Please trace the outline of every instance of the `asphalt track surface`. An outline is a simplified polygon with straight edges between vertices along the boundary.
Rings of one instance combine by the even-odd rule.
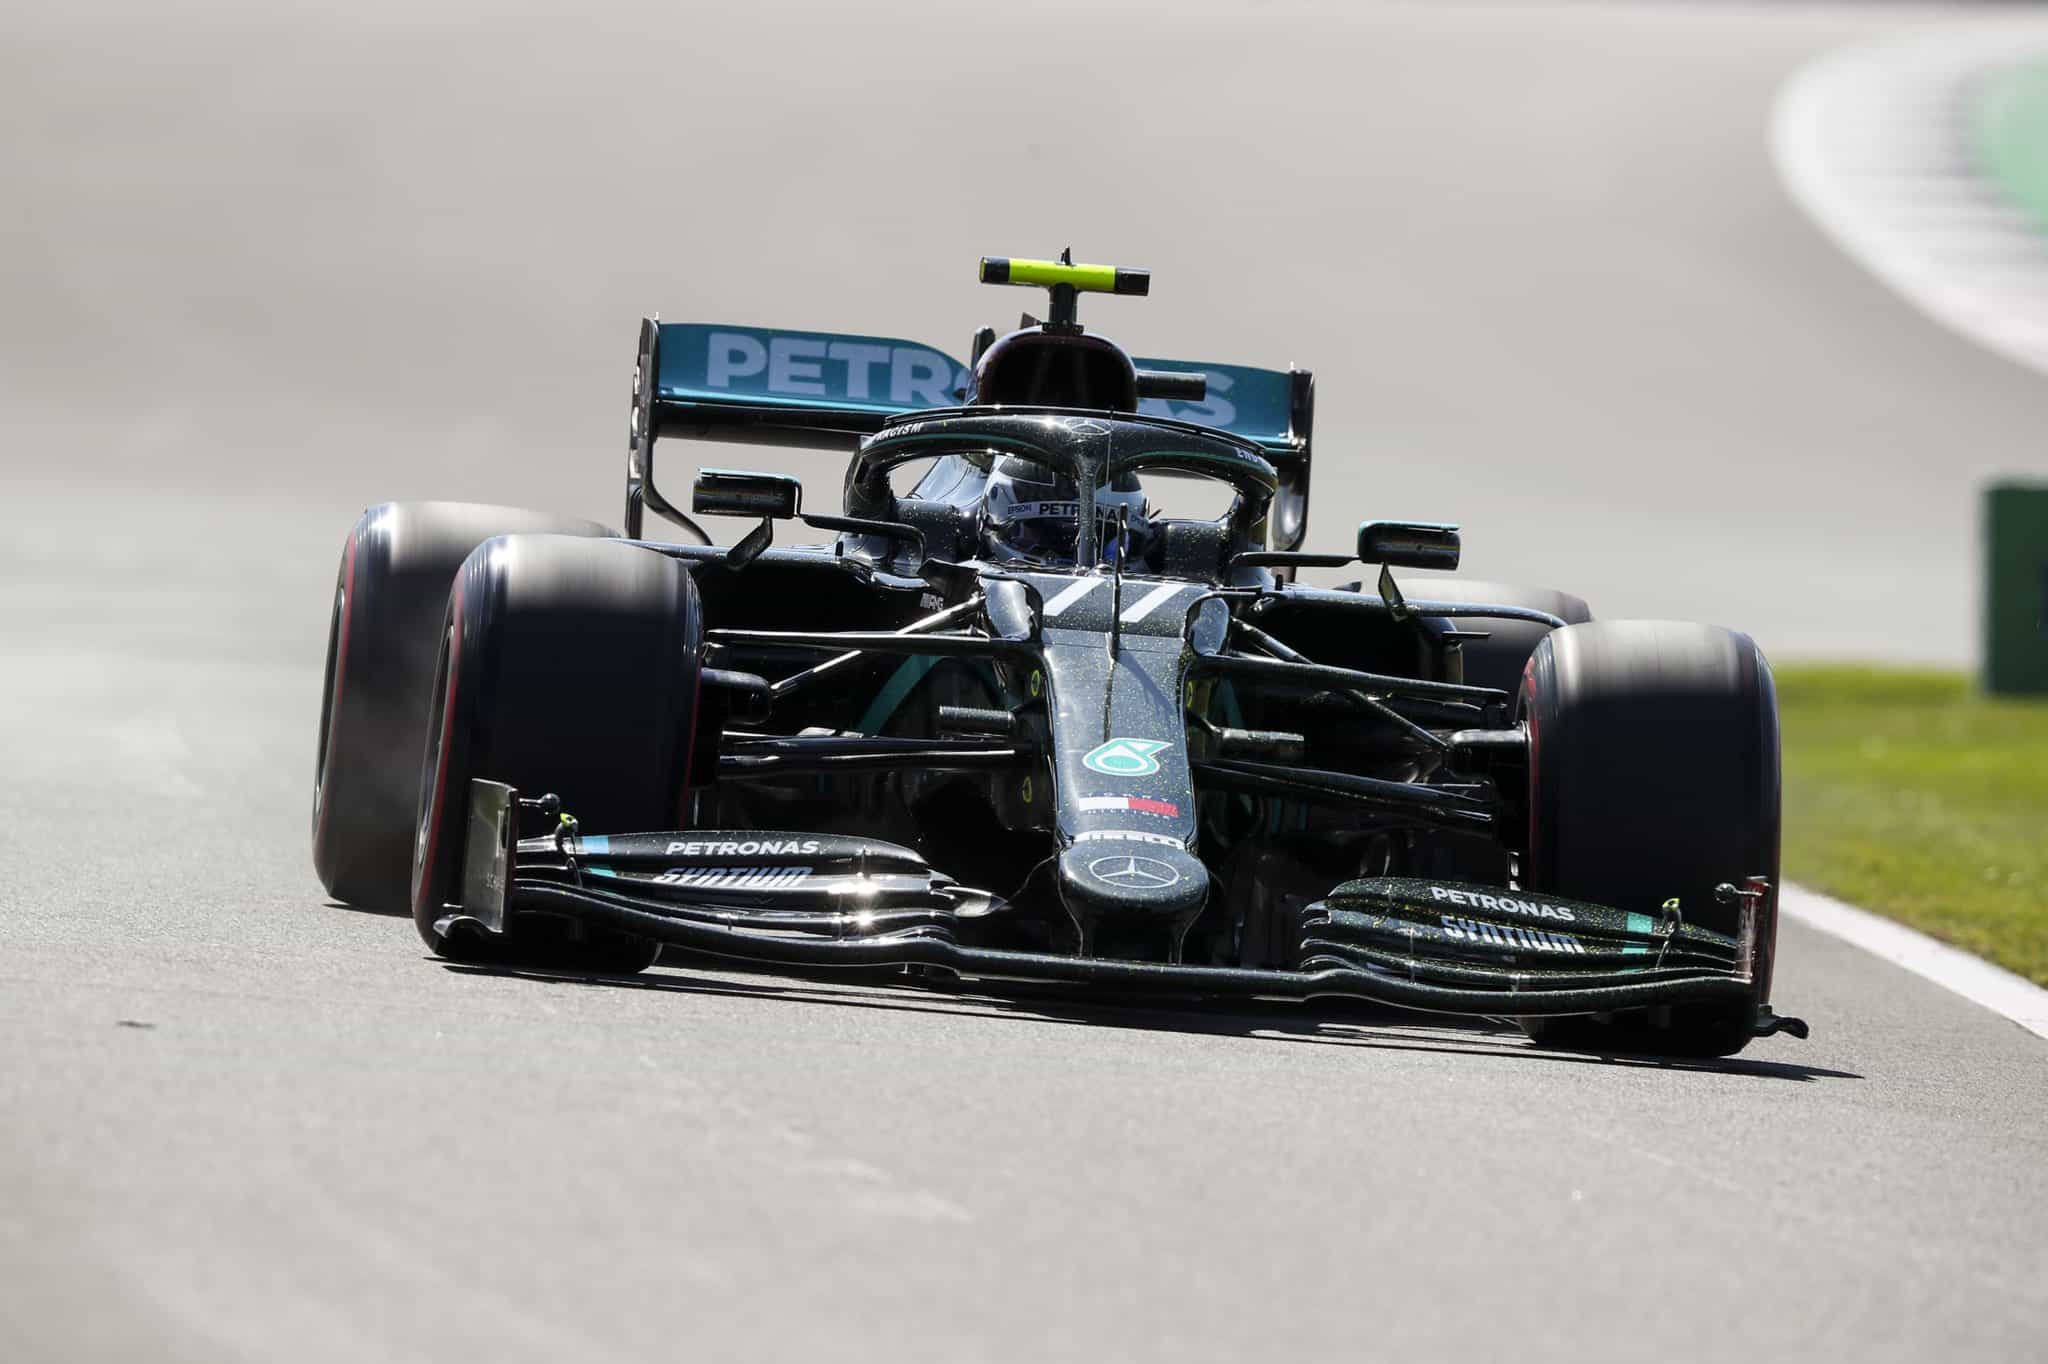
[[[975,254],[1057,249],[1153,267],[1158,297],[1091,307],[1139,348],[1321,371],[1320,536],[1366,513],[1462,518],[1475,572],[1578,587],[1603,611],[1745,622],[1777,653],[1968,654],[1971,485],[1978,472],[2043,470],[2048,389],[1928,325],[1830,252],[1771,182],[1763,136],[1777,83],[1811,53],[1927,20],[1909,9],[1167,7],[1146,20],[1089,9],[796,17],[758,10],[475,11],[433,6],[91,8],[0,18],[0,271],[0,489],[0,1359],[1218,1358],[2040,1358],[2048,1312],[2048,1048],[2021,1030],[1849,947],[1787,924],[1778,998],[1816,1027],[1708,1068],[1547,1054],[1487,1025],[1432,1027],[1399,1016],[1062,1007],[667,968],[629,984],[473,974],[425,958],[408,922],[326,905],[308,866],[307,793],[332,555],[359,508],[386,497],[471,495],[614,516],[632,323],[640,312],[951,339],[1026,302],[970,284]],[[829,464],[771,456],[831,489]]]

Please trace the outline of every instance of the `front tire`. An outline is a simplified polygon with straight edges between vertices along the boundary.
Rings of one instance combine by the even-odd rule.
[[[470,551],[490,537],[520,531],[591,537],[617,535],[597,523],[501,506],[452,502],[386,503],[368,510],[354,526],[343,549],[332,606],[313,795],[312,834],[315,869],[328,893],[347,905],[394,911],[408,907],[418,784],[438,644],[452,580]]]
[[[1691,1004],[1608,1016],[1525,1021],[1530,1036],[1547,1045],[1699,1056],[1733,1055],[1749,1042],[1769,991],[1775,940],[1780,833],[1779,735],[1774,685],[1768,663],[1746,634],[1687,623],[1626,621],[1570,625],[1537,644],[1524,675],[1520,705],[1529,733],[1529,840],[1522,885],[1654,917],[1674,897],[1687,921],[1732,936],[1740,932],[1740,910],[1715,899],[1717,885],[1763,874],[1772,887],[1757,911],[1756,989],[1737,1005]]]
[[[693,759],[703,624],[696,585],[682,561],[630,542],[512,535],[486,542],[466,559],[450,598],[420,779],[412,884],[414,918],[422,939],[438,954],[455,959],[509,961],[578,969],[633,971],[652,964],[656,943],[552,920],[514,916],[502,938],[438,929],[460,897],[469,783],[475,777],[506,783],[532,798],[551,791],[561,797],[563,810],[593,834],[656,831],[685,828],[684,799]]]

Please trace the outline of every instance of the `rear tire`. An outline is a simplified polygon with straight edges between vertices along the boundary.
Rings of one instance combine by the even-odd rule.
[[[596,523],[500,506],[451,502],[386,503],[368,510],[355,525],[344,547],[333,600],[316,764],[312,822],[314,861],[321,882],[334,899],[360,907],[396,911],[408,908],[419,773],[438,644],[451,581],[470,551],[491,536],[515,532],[543,532],[592,538],[617,534]]]
[[[1752,998],[1734,1005],[1685,1005],[1609,1016],[1524,1021],[1526,1032],[1545,1045],[1697,1056],[1731,1055],[1751,1041],[1760,1008],[1768,999],[1775,940],[1780,820],[1779,739],[1774,685],[1768,664],[1748,636],[1707,626],[1669,622],[1627,621],[1573,625],[1553,632],[1535,647],[1523,679],[1520,710],[1529,730],[1529,846],[1521,884],[1534,889],[1654,916],[1675,896],[1687,921],[1732,936],[1740,931],[1740,910],[1715,900],[1715,886],[1762,874],[1772,888],[1758,911],[1757,983]]]
[[[1480,616],[1455,618],[1452,623],[1462,629],[1485,632],[1489,638],[1464,642],[1461,646],[1464,682],[1513,693],[1519,688],[1525,666],[1539,643],[1551,633],[1552,626],[1522,620]],[[1592,622],[1593,615],[1585,599],[1561,591],[1451,578],[1413,581],[1406,588],[1415,599],[1512,606],[1541,611],[1560,618],[1568,625]]]
[[[702,611],[694,581],[682,561],[627,542],[522,535],[489,540],[466,559],[449,602],[419,782],[412,892],[415,923],[428,946],[444,957],[611,971],[635,971],[651,964],[659,949],[652,941],[542,918],[514,916],[503,936],[438,932],[437,923],[460,898],[469,782],[476,777],[510,784],[530,798],[552,791],[584,830],[606,834],[680,829],[686,825],[683,803],[693,755],[702,640]]]

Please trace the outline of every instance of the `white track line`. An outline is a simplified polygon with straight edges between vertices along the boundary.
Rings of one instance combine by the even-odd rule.
[[[2048,992],[2019,976],[1895,922],[1793,884],[1781,886],[1780,909],[1790,917],[1861,948],[2000,1015],[2042,1038],[2048,1038]]]
[[[2048,237],[1978,171],[1971,121],[1982,82],[2003,69],[2048,55],[2048,23],[2032,16],[1843,49],[1803,67],[1782,87],[1773,116],[1771,150],[1784,187],[1838,247],[1934,320],[2023,365],[2048,373]]]
[[[1844,252],[1933,319],[2014,361],[2048,373],[2048,240],[1978,172],[1969,120],[1982,80],[2007,66],[2048,55],[2048,25],[2032,18],[1847,48],[1823,57],[1796,72],[1779,94],[1772,124],[1772,155],[1787,191]],[[1786,915],[1838,937],[2048,1038],[2048,993],[2023,978],[1889,920],[1794,885],[1785,885],[1779,901]]]

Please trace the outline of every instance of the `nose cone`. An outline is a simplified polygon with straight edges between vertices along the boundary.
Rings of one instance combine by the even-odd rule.
[[[1097,838],[1078,841],[1059,857],[1060,897],[1075,921],[1086,932],[1095,927],[1116,924],[1165,926],[1179,932],[1199,914],[1209,890],[1209,872],[1199,860],[1179,846],[1135,840]]]

